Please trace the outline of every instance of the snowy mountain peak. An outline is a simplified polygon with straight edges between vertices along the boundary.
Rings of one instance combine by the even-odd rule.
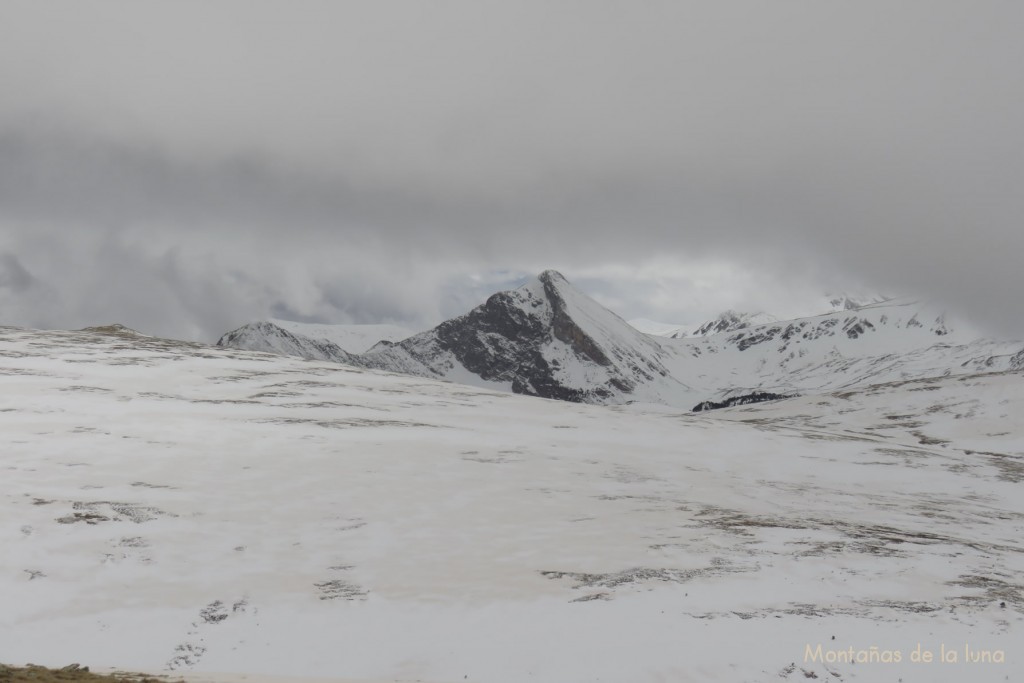
[[[892,298],[875,293],[858,292],[856,293],[838,292],[840,293],[826,293],[826,296],[829,312],[835,312],[852,310],[856,310],[865,306],[881,303],[889,300]]]
[[[537,278],[541,283],[571,286],[566,278],[558,270],[549,269],[540,273]]]
[[[549,270],[517,289],[493,294],[485,303],[462,316],[446,321],[437,327],[393,345],[371,351],[361,361],[370,367],[506,388],[518,393],[585,402],[622,402],[640,390],[646,400],[655,400],[656,389],[651,393],[651,381],[675,384],[659,361],[660,346],[570,284],[559,272]]]
[[[574,287],[561,273],[549,269],[517,289],[495,293],[481,305],[430,330],[406,337],[379,335],[377,344],[364,344],[358,352],[342,347],[330,326],[311,326],[281,321],[252,323],[223,336],[218,345],[292,355],[310,359],[331,360],[382,370],[438,378],[544,397],[583,402],[620,403],[630,400],[662,402],[686,389],[671,377],[661,362],[662,346]]]
[[[282,322],[253,323],[223,336],[218,345],[324,360],[555,399],[591,403],[660,403],[688,409],[703,402],[741,402],[748,396],[804,394],[898,380],[1022,368],[1024,364],[1020,343],[979,340],[967,329],[948,324],[941,310],[911,299],[896,299],[784,322],[763,313],[726,312],[697,328],[692,337],[654,336],[640,331],[583,293],[556,271],[545,271],[521,287],[493,294],[481,305],[430,330],[405,337],[399,329],[382,335],[384,325],[363,331],[359,349],[336,342],[343,337],[331,327]],[[336,326],[350,336],[352,326]]]
[[[349,363],[354,362],[354,357],[329,340],[311,338],[291,332],[274,323],[266,321],[260,321],[245,325],[222,336],[216,345],[220,346],[294,356],[312,360],[326,360]]]
[[[732,310],[726,310],[716,318],[706,322],[693,331],[693,336],[704,336],[743,329],[758,325],[776,322],[778,318],[762,312],[743,313]]]

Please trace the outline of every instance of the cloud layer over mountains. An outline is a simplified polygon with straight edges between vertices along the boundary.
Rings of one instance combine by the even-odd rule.
[[[1017,260],[1024,251],[1024,82],[1019,77],[1024,11],[1018,3],[870,2],[840,5],[816,2],[664,3],[330,3],[5,3],[0,14],[0,166],[0,323],[63,327],[119,321],[149,332],[209,340],[242,322],[271,315],[302,320],[437,322],[544,268],[557,268],[624,316],[690,322],[729,307],[764,308],[785,316],[829,289],[858,286],[943,300],[1001,334],[1024,334]]]

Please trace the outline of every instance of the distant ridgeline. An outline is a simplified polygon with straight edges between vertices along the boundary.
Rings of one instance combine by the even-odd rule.
[[[770,392],[756,391],[751,393],[728,398],[720,402],[710,401],[710,400],[699,403],[692,410],[696,412],[725,408],[767,401],[794,398],[797,394],[779,394]]]
[[[224,335],[218,345],[337,362],[364,368],[451,381],[499,391],[593,404],[647,403],[706,410],[918,378],[1011,371],[1024,367],[1024,342],[980,339],[970,328],[947,324],[943,311],[928,303],[905,297],[864,303],[839,296],[829,301],[832,312],[782,322],[764,313],[726,312],[686,334],[679,326],[659,326],[668,336],[643,333],[576,288],[556,271],[545,271],[516,289],[495,293],[473,310],[418,333],[391,325],[321,325],[269,320],[250,323]]]

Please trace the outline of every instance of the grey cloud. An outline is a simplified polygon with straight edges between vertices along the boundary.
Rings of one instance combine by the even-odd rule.
[[[585,288],[625,308],[620,314],[685,320],[714,306],[773,309],[763,294],[841,288],[846,284],[943,300],[1002,334],[1024,334],[1017,255],[1024,250],[1024,84],[1017,73],[1024,51],[1015,29],[1024,17],[1020,4],[939,2],[787,3],[448,3],[439,7],[308,3],[300,11],[288,3],[148,4],[112,2],[98,9],[62,4],[69,21],[49,22],[56,10],[36,3],[8,5],[15,21],[0,26],[0,88],[20,94],[0,107],[0,245],[50,289],[34,319],[65,327],[87,315],[139,319],[170,334],[212,336],[250,316],[273,314],[311,320],[432,322],[548,266],[582,274]],[[660,258],[688,267],[728,261],[716,285],[675,273],[660,282],[627,275]],[[146,31],[112,36],[108,14]],[[603,267],[626,275],[591,279]]]
[[[445,273],[411,267],[404,271],[412,280],[396,279],[395,269],[379,267],[386,255],[359,250],[346,254],[319,251],[316,246],[280,253],[269,243],[246,249],[246,239],[178,239],[174,246],[166,247],[158,233],[146,234],[128,230],[88,231],[72,235],[38,229],[16,246],[19,256],[15,261],[36,272],[30,288],[17,290],[0,287],[0,308],[3,312],[3,323],[46,328],[77,328],[116,321],[149,334],[214,342],[221,334],[244,323],[269,317],[339,323],[396,322],[422,328],[439,319],[437,293]],[[420,286],[410,290],[410,280]]]
[[[299,234],[336,227],[342,218],[352,225],[384,224],[401,219],[384,198],[372,192],[357,194],[348,189],[343,179],[296,176],[265,162],[239,157],[207,163],[182,161],[153,149],[96,138],[81,139],[72,131],[23,127],[0,131],[0,201],[7,220],[80,226],[94,231],[99,228],[170,229],[184,233],[198,233],[215,226],[233,232],[277,231],[283,235],[293,228]]]
[[[22,265],[15,255],[7,253],[0,253],[0,288],[6,288],[18,293],[26,291],[36,283],[35,279]]]
[[[322,315],[316,314],[311,315],[298,312],[291,307],[287,302],[279,301],[275,301],[269,307],[270,316],[277,319],[305,323],[328,324],[343,324],[335,319],[329,319]]]

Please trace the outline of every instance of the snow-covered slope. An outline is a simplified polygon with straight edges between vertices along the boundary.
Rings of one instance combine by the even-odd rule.
[[[260,323],[231,332],[219,342],[221,346],[284,353],[538,396],[590,403],[659,403],[687,409],[706,401],[716,402],[757,391],[778,394],[814,393],[893,380],[1012,369],[1024,350],[1024,342],[1001,342],[979,339],[968,329],[949,324],[939,308],[908,299],[894,299],[797,320],[779,321],[763,313],[745,314],[728,311],[694,330],[693,336],[680,338],[644,334],[573,287],[559,273],[547,271],[517,290],[497,293],[476,309],[427,331],[394,343],[384,341],[362,354],[347,354],[323,332],[303,325]]]
[[[692,332],[692,336],[704,336],[728,332],[732,332],[754,326],[776,322],[776,318],[763,312],[749,313],[742,313],[731,310],[727,310],[714,319],[706,322],[699,326]],[[679,338],[677,335],[672,338]]]
[[[248,324],[224,335],[218,342],[219,346],[266,352],[299,357],[309,360],[325,360],[346,363],[354,363],[358,362],[354,355],[348,352],[329,339],[322,337],[310,337],[291,331],[280,325],[269,321],[261,321]],[[291,322],[290,326],[299,325]]]
[[[338,364],[114,334],[42,332],[0,328],[0,545],[0,661],[202,673],[301,680],[550,682],[745,681],[1005,681],[1024,677],[1024,500],[1019,494],[1024,463],[1024,379],[1020,372],[936,378],[699,414],[545,401]],[[960,663],[911,663],[916,647],[957,650]],[[965,664],[965,648],[999,661]]]
[[[644,318],[631,319],[629,323],[640,331],[651,335],[676,339],[692,336],[703,336],[740,330],[750,327],[778,322],[779,318],[763,312],[749,313],[738,312],[730,309],[722,312],[715,318],[694,326],[662,323]],[[825,299],[820,310],[825,313],[848,311],[875,304],[883,303],[891,298],[882,295],[863,292],[852,293],[840,292],[825,295]]]
[[[630,325],[642,332],[653,336],[677,339],[693,336],[703,336],[743,329],[756,325],[765,324],[777,321],[775,317],[762,312],[754,313],[743,313],[732,310],[726,310],[713,319],[695,326],[662,323],[642,318],[634,319],[629,321]]]
[[[390,343],[406,338],[413,333],[406,328],[390,324],[339,325],[311,324],[271,319],[247,324],[222,336],[217,345],[235,348],[291,355],[313,360],[328,360],[342,362],[357,362],[352,356],[366,352],[381,342]]]
[[[350,354],[360,354],[366,352],[381,341],[394,343],[413,335],[415,330],[392,324],[317,324],[293,322],[270,318],[271,323],[295,335],[308,339],[329,341]]]
[[[629,319],[628,323],[637,330],[648,335],[673,338],[681,338],[687,336],[690,326],[686,325],[666,323],[662,323],[644,318]]]
[[[1024,348],[1023,342],[999,342],[977,338],[970,330],[951,327],[940,310],[910,299],[896,299],[854,310],[751,327],[697,339],[667,340],[662,345],[674,355],[674,359],[662,358],[674,377],[716,400],[754,391],[767,391],[780,394],[813,393],[890,381],[1013,369],[1019,366],[1019,355]]]

